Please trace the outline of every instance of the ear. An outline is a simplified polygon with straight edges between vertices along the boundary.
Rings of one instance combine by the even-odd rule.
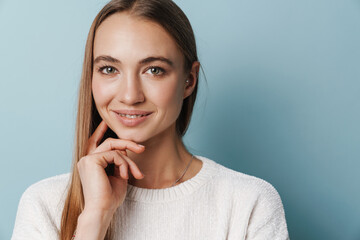
[[[193,63],[190,72],[187,77],[184,81],[184,85],[185,89],[184,94],[184,99],[190,95],[193,91],[194,90],[198,80],[198,75],[200,66],[200,62],[196,61],[194,62]]]

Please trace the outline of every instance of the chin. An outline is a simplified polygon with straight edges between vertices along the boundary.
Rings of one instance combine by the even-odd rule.
[[[147,141],[149,138],[146,137],[138,134],[131,133],[127,134],[123,132],[120,134],[115,134],[117,135],[119,139],[129,140],[132,141],[136,143],[141,143]]]

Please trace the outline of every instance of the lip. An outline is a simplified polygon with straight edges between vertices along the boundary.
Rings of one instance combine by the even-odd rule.
[[[136,110],[127,110],[123,109],[125,110],[113,110],[115,113],[120,114],[138,115],[148,115],[152,113],[153,112],[148,111]]]
[[[153,112],[138,110],[114,110],[113,112],[118,120],[124,125],[128,127],[133,127],[138,125],[148,119],[152,113]],[[120,114],[139,115],[146,115],[142,117],[133,118],[129,118],[121,116]]]

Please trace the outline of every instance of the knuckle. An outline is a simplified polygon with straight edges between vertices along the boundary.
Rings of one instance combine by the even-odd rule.
[[[111,149],[111,150],[116,148],[114,148],[114,143],[115,139],[110,137],[108,138],[103,142]]]
[[[107,144],[108,143],[110,138],[106,138],[103,142],[103,144]]]
[[[114,162],[119,165],[125,165],[123,164],[127,165],[126,159],[125,161],[119,154],[116,154],[116,157],[114,158]]]
[[[80,163],[84,162],[86,157],[82,157],[82,159],[81,157],[77,164],[82,164]]]
[[[77,163],[77,168],[81,168],[84,162],[84,157],[80,159]]]
[[[118,155],[122,155],[122,150],[117,150],[119,149],[113,151]]]
[[[115,139],[111,137],[107,138],[106,139],[104,142],[106,142],[106,143],[114,141]]]
[[[90,162],[89,159],[88,155],[87,155],[83,157],[77,162],[77,167],[83,167],[85,166]]]
[[[112,142],[112,141],[109,140],[108,143],[111,150],[114,149]]]

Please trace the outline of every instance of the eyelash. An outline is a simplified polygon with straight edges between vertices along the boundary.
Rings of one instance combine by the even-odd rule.
[[[163,75],[167,72],[162,68],[157,66],[150,66],[146,69],[145,73],[146,72],[149,70],[154,68],[159,70],[161,72],[158,74],[151,74],[156,77],[159,76]],[[111,68],[115,70],[115,71],[119,71],[116,68],[109,65],[106,65],[102,66],[98,68],[98,72],[105,75],[111,75],[103,72],[106,68]]]
[[[98,68],[98,72],[105,75],[109,75],[111,74],[103,73],[104,69],[109,68],[113,68],[116,72],[117,70],[117,69],[109,65],[105,65],[103,66]]]
[[[159,70],[161,72],[158,74],[153,74],[153,76],[160,76],[165,74],[166,72],[163,68],[156,66],[149,66],[146,70],[146,72],[151,69],[154,68]]]

